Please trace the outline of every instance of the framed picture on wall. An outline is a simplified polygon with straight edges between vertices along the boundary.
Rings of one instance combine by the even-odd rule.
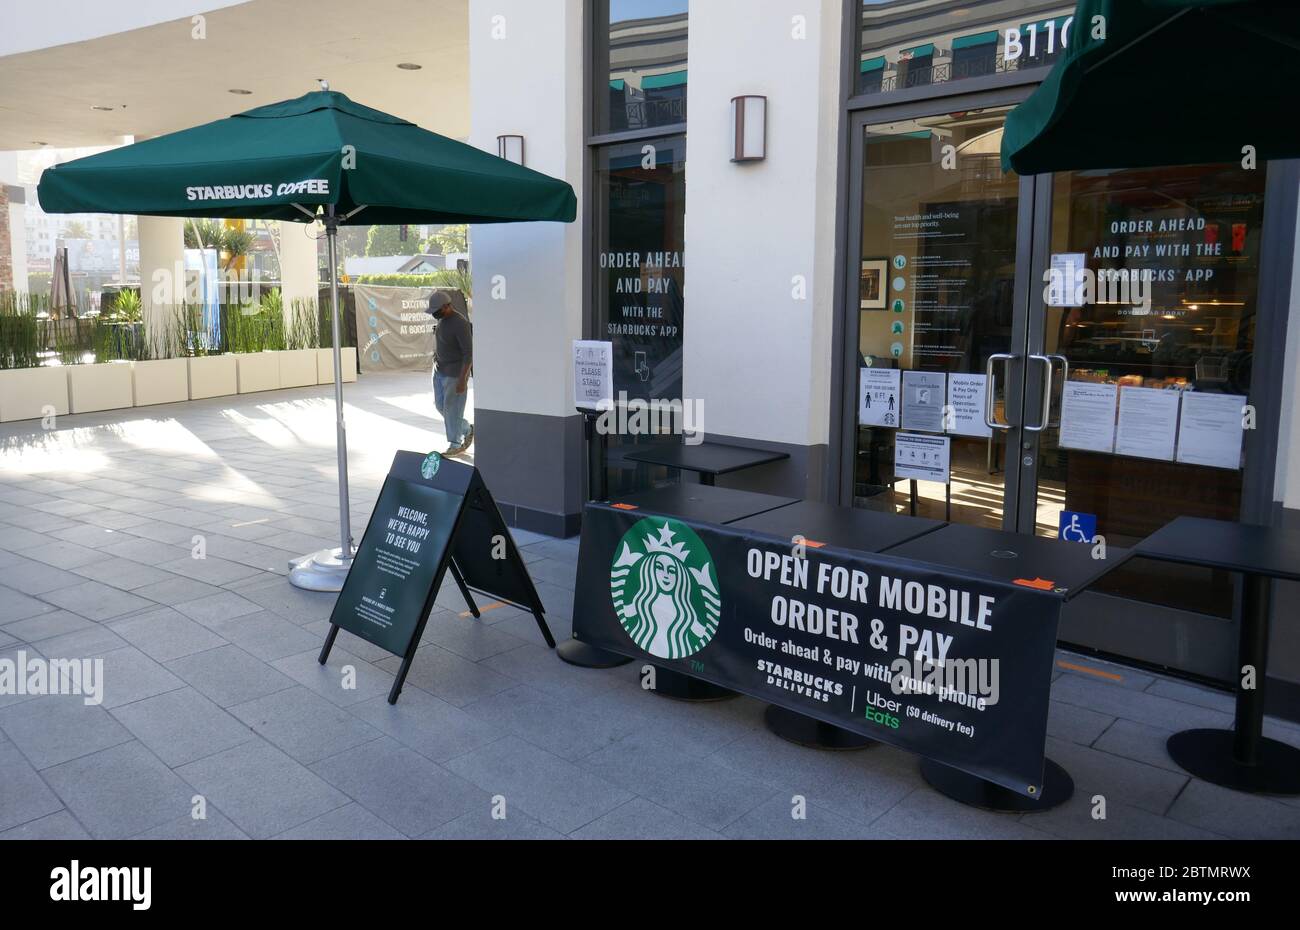
[[[865,310],[886,310],[886,278],[888,266],[888,258],[880,259],[864,259],[861,264],[860,283],[860,309]]]

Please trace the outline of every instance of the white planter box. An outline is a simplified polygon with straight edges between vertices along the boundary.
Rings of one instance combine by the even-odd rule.
[[[188,358],[189,378],[189,399],[197,399],[237,394],[238,388],[236,355],[217,355]]]
[[[69,413],[68,368],[60,366],[47,367],[0,370],[0,422],[39,418],[45,415],[49,406],[57,416]]]
[[[323,384],[332,383],[334,379],[333,360],[333,349],[317,349],[318,383]],[[342,359],[342,382],[355,382],[357,378],[357,368],[356,349],[352,347],[345,347],[341,349]]]
[[[279,360],[279,371],[280,387],[286,388],[313,385],[318,383],[318,367],[315,349],[311,349],[282,351],[275,353]]]
[[[134,405],[141,406],[179,402],[189,399],[189,368],[187,358],[139,361],[133,362]]]
[[[70,410],[73,414],[130,407],[134,405],[132,367],[130,362],[111,362],[96,364],[67,366]]]
[[[278,352],[260,352],[235,355],[238,365],[238,393],[244,394],[278,389],[281,385]]]

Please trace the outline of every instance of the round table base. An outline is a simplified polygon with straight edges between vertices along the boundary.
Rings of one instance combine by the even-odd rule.
[[[812,748],[841,751],[871,748],[878,745],[877,741],[853,732],[775,705],[769,705],[764,712],[764,722],[772,733],[792,743]]]
[[[1044,773],[1044,784],[1038,798],[1031,798],[946,765],[927,759],[922,759],[920,766],[922,776],[931,787],[948,797],[969,806],[993,811],[1021,813],[1047,810],[1064,803],[1073,795],[1074,781],[1065,769],[1050,759],[1045,760]]]
[[[695,702],[716,701],[739,697],[738,692],[659,666],[654,666],[654,688],[649,690],[658,695],[678,700]]]
[[[592,646],[575,639],[571,639],[558,645],[555,651],[559,658],[569,664],[586,668],[601,669],[617,667],[632,662],[631,658]]]
[[[1167,751],[1176,763],[1190,774],[1217,785],[1248,793],[1283,795],[1300,795],[1300,749],[1269,738],[1261,738],[1258,751],[1258,765],[1243,764],[1234,758],[1234,731],[1219,729],[1193,729],[1173,734],[1167,741]]]

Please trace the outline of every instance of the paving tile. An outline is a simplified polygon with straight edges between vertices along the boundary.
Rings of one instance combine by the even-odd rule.
[[[429,759],[439,763],[487,745],[501,736],[500,731],[461,710],[415,687],[407,687],[395,705],[388,704],[386,697],[376,697],[348,708],[352,714]]]
[[[756,807],[726,829],[725,835],[734,839],[769,840],[837,840],[892,839],[897,838],[877,827],[847,819],[814,804],[802,803],[799,811],[803,816],[795,817],[796,804],[790,797],[778,796]]]
[[[44,593],[41,598],[64,609],[96,621],[103,621],[152,606],[152,602],[135,595],[95,581],[83,581],[79,584],[75,584]]]
[[[631,794],[574,765],[512,736],[507,737],[445,763],[448,769],[476,785],[490,795],[504,795],[508,806],[516,805],[525,812],[563,833],[569,833],[607,813],[632,798]]]
[[[511,734],[570,761],[585,757],[618,741],[634,730],[635,723],[620,715],[603,713],[600,703],[585,705],[570,705],[524,684],[506,691],[471,703],[462,708],[467,714],[491,727],[494,732]]]
[[[134,646],[109,651],[94,657],[103,661],[104,697],[103,706],[110,709],[183,687],[185,683]]]
[[[269,611],[259,609],[254,613],[208,622],[207,626],[211,631],[260,659],[269,662],[305,651],[321,645],[323,638],[315,636],[294,624]]]
[[[221,593],[221,587],[170,573],[163,573],[168,576],[163,580],[145,584],[132,590],[132,593],[163,605],[171,606]]]
[[[406,839],[405,835],[359,804],[351,803],[277,835],[274,839],[315,840],[387,840]]]
[[[1183,771],[1168,754],[1166,744],[1173,731],[1153,727],[1127,720],[1117,719],[1093,745],[1095,749],[1175,772]]]
[[[412,837],[426,833],[462,815],[475,806],[488,807],[491,801],[484,792],[461,778],[450,773],[423,756],[389,738],[385,738],[330,757],[311,766],[312,770],[395,828]]]
[[[1057,701],[1050,701],[1047,730],[1048,735],[1084,745],[1092,745],[1117,718],[1090,710],[1086,708]]]
[[[293,687],[293,681],[271,666],[235,646],[227,645],[167,662],[168,668],[221,707],[227,707]]]
[[[598,670],[579,668],[563,662],[548,648],[524,643],[516,649],[494,655],[483,660],[480,664],[500,674],[569,702],[589,700],[597,691],[616,687],[619,680]]]
[[[1290,806],[1268,797],[1238,792],[1193,778],[1167,813],[1171,819],[1229,837],[1241,839],[1300,839],[1300,808]]]
[[[1231,693],[1166,679],[1155,679],[1149,687],[1145,689],[1146,693],[1174,699],[1189,704],[1222,712],[1228,714],[1233,714],[1235,709],[1235,700]]]
[[[66,809],[57,812],[19,826],[0,832],[0,841],[17,840],[78,840],[91,839],[90,835]]]
[[[240,828],[252,838],[269,838],[349,803],[349,799],[305,767],[263,740],[257,739],[178,768],[176,772]]]
[[[48,592],[64,589],[83,583],[85,579],[81,576],[74,573],[38,562],[23,559],[5,568],[3,577],[6,585],[19,592],[32,596],[44,595]]]
[[[134,536],[100,548],[100,551],[111,555],[136,561],[165,570],[164,564],[188,556],[188,545],[183,549],[174,544]]]
[[[1074,795],[1064,804],[1047,811],[1024,814],[1021,819],[1022,824],[1066,839],[1089,840],[1205,840],[1222,839],[1220,835],[1108,798],[1104,807],[1104,820],[1096,816],[1103,811],[1095,800],[1096,796],[1076,787]]]
[[[33,597],[7,587],[0,587],[0,627],[58,609],[52,605]],[[8,579],[8,571],[4,575]]]
[[[44,656],[52,659],[92,657],[130,645],[127,641],[118,636],[109,628],[101,624],[91,623],[89,628],[82,629],[35,641],[30,645]]]
[[[462,618],[450,611],[437,609],[429,616],[421,642],[434,644],[455,654],[476,662],[493,655],[519,647],[518,639],[504,631],[480,622]]]
[[[302,763],[309,764],[379,738],[383,735],[379,730],[304,687],[294,687],[230,707],[228,711],[263,738]]]
[[[511,689],[517,685],[515,681],[434,645],[428,645],[418,648],[406,681],[460,708],[476,700]],[[396,675],[399,671],[403,660],[395,655],[375,663],[378,667]]]
[[[206,625],[258,612],[261,608],[254,603],[246,600],[233,592],[225,591],[195,600],[183,602],[174,605],[174,609],[196,621]]]
[[[193,790],[137,741],[132,741],[46,769],[43,775],[81,824],[97,839],[127,838],[171,820],[190,809]]]
[[[778,793],[776,786],[747,774],[678,749],[670,742],[635,733],[580,760],[577,765],[611,783],[682,815],[690,821],[719,832],[752,809]]]
[[[167,571],[218,586],[258,574],[259,570],[242,564],[210,556],[202,559],[193,558],[187,555],[171,561],[157,563],[157,567]]]
[[[159,607],[113,623],[111,627],[112,631],[155,660],[165,662],[228,644],[225,639],[171,608]]]
[[[572,839],[623,840],[700,840],[723,839],[721,835],[643,798],[635,798],[570,834]]]
[[[564,835],[506,804],[502,816],[493,817],[492,805],[475,807],[468,812],[421,837],[430,840],[566,840]]]
[[[80,696],[46,696],[34,698],[0,709],[0,728],[38,770],[69,761],[132,740],[131,734],[111,717],[105,707],[85,704]]]
[[[321,666],[318,661],[319,649],[312,649],[271,662],[275,668],[334,703],[344,707],[365,702],[379,695],[387,695],[392,684],[393,676],[337,646],[331,652],[327,665]]]
[[[59,568],[70,570],[89,563],[104,559],[95,549],[64,540],[59,540],[53,543],[23,550],[23,556]]]
[[[205,816],[195,819],[192,797],[190,812],[182,816],[136,835],[132,839],[157,840],[242,840],[250,838],[226,817],[208,804],[203,812]]]
[[[1066,742],[1049,738],[1047,746],[1048,756],[1064,767],[1075,781],[1076,792],[1089,796],[1102,795],[1109,801],[1115,801],[1160,815],[1164,814],[1187,783],[1187,775]]]
[[[74,573],[88,579],[100,582],[125,591],[138,591],[139,588],[168,580],[176,577],[168,573],[136,561],[115,557],[110,557],[72,569]]]
[[[0,831],[28,823],[60,810],[63,804],[22,754],[16,744],[4,739],[0,744],[0,784],[4,785],[0,793]]]
[[[887,833],[902,837],[926,839],[990,840],[995,839],[1049,839],[1054,835],[1021,822],[1016,815],[986,811],[967,806],[946,797],[927,786],[910,793],[871,825]]]
[[[53,611],[9,624],[4,627],[4,632],[18,641],[30,643],[72,633],[95,629],[97,624],[79,615],[63,610],[54,609]]]
[[[255,733],[248,727],[191,688],[182,688],[116,708],[112,712],[115,718],[167,765],[174,768],[253,739]]]
[[[1152,726],[1175,730],[1191,727],[1227,727],[1231,725],[1232,715],[1187,704],[1177,700],[1118,686],[1112,683],[1086,679],[1080,675],[1066,674],[1052,684],[1051,697],[1056,700]]]

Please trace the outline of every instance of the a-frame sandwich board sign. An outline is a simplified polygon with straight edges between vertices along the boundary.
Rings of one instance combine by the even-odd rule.
[[[511,534],[477,468],[438,455],[399,451],[395,456],[331,616],[331,626],[318,660],[325,665],[340,628],[404,658],[387,700],[396,703],[446,572],[450,572],[476,619],[480,615],[471,590],[532,613],[547,644],[554,649],[555,641],[544,619],[544,609]]]

